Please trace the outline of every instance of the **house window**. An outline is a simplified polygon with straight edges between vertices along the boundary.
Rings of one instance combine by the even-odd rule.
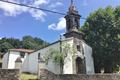
[[[20,52],[20,57],[23,58],[24,58],[25,54],[24,52]]]

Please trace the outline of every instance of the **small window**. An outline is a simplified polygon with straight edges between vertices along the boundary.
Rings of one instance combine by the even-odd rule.
[[[22,58],[24,58],[25,54],[24,52],[20,52],[21,59]]]
[[[80,45],[77,45],[77,51],[80,51]]]
[[[38,53],[38,59],[40,59],[40,53]]]

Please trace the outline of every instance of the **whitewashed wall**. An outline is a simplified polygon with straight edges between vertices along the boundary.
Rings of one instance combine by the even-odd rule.
[[[16,59],[20,56],[19,53],[20,52],[15,52],[11,51],[9,54],[8,65],[8,69],[14,69],[15,67],[15,63]]]
[[[92,48],[85,43],[83,41],[82,43],[84,51],[85,58],[86,64],[86,70],[87,74],[94,74],[95,73],[94,70],[94,64],[92,54]]]
[[[50,46],[37,51],[32,53],[32,54],[29,55],[29,71],[32,73],[37,73],[38,71],[38,53],[40,53],[41,57],[45,57],[46,55],[50,53],[50,49],[57,50],[59,50],[60,46],[60,43],[59,42],[52,45],[50,45]],[[50,60],[49,61],[47,65],[46,64],[46,69],[47,69],[52,72],[57,74],[60,73],[60,69],[59,65],[58,65],[52,62],[54,61]]]
[[[24,72],[29,72],[29,54],[27,53],[26,52],[24,58],[22,58],[22,64],[21,71]]]
[[[32,73],[36,73],[37,75],[38,69],[38,53],[41,51],[37,51],[32,53],[29,55],[29,72]]]
[[[52,50],[60,51],[60,42],[57,42],[49,46],[39,50],[30,54],[29,57],[29,72],[32,73],[38,73],[38,53],[40,53],[40,55],[44,60],[44,57],[50,53],[52,48]],[[47,63],[45,68],[52,72],[56,74],[59,74],[60,72],[60,65],[59,65],[55,63],[54,63],[52,59],[49,59],[48,64]],[[69,40],[71,41],[66,40],[68,41],[65,40],[61,43],[64,44],[66,42],[68,42],[70,45],[73,41],[72,42],[70,38]],[[71,63],[67,64],[66,63],[66,67],[68,64],[70,66],[69,64],[71,64],[71,67],[72,67],[72,63]],[[71,69],[67,69],[72,72],[71,70],[73,69],[69,70]],[[66,70],[65,72],[67,72]]]
[[[68,53],[68,54],[64,61],[63,72],[63,74],[73,74],[74,73],[73,68],[73,57],[72,59],[73,53]],[[68,45],[69,44],[71,46],[68,46],[72,48],[69,50],[73,49],[73,37],[72,39],[64,41],[64,43],[62,44]]]
[[[10,51],[9,55],[7,52],[4,56],[3,59],[3,63],[2,68],[5,69],[15,69],[15,62],[18,57],[20,57],[20,52]],[[28,53],[25,53],[25,54],[24,58],[20,59],[22,60],[22,64],[21,71],[24,72],[29,72],[29,62],[28,64],[29,60],[29,56]]]
[[[7,69],[8,67],[7,68],[8,64],[8,53],[7,53],[3,56],[2,63],[2,69]]]

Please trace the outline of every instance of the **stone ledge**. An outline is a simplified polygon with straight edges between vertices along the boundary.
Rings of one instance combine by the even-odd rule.
[[[51,80],[120,80],[120,74],[112,73],[114,74],[95,74],[91,75],[81,74],[55,74],[47,70],[41,70],[41,74],[43,74],[39,77],[41,77],[41,80],[46,80],[44,79]]]

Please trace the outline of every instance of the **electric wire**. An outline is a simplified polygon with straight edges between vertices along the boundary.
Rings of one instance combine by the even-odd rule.
[[[2,2],[8,3],[16,5],[22,6],[35,9],[44,11],[54,13],[62,15],[67,15],[64,13],[59,12],[46,9],[36,7],[32,6],[19,3],[12,2],[10,1],[0,0]],[[86,19],[86,18],[81,17],[81,19],[87,20]]]

